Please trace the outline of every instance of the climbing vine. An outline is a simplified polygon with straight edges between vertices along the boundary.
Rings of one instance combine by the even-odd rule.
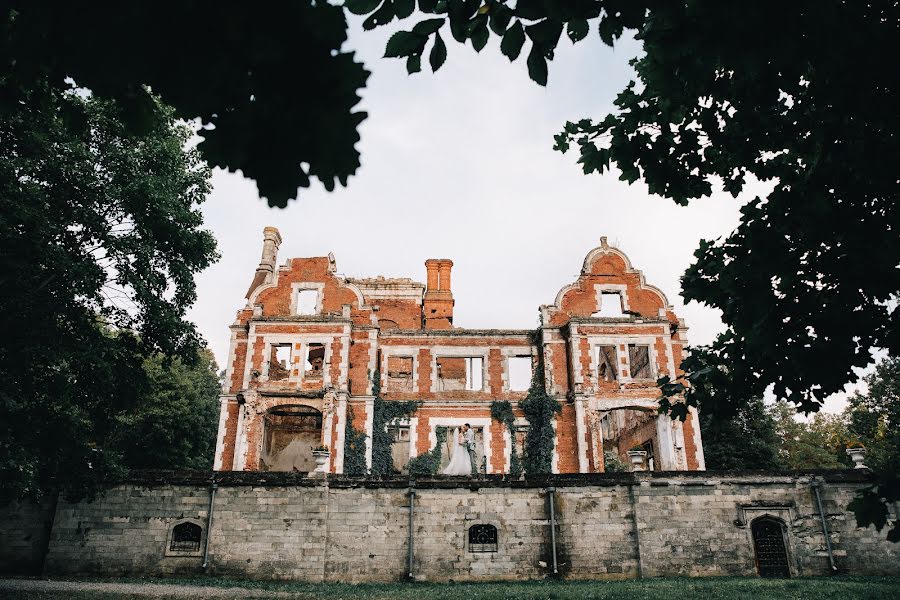
[[[522,463],[516,447],[516,441],[515,418],[513,412],[511,403],[508,401],[498,401],[496,400],[491,403],[491,418],[505,425],[509,432],[511,441],[510,458],[510,474],[517,478],[522,472]]]
[[[411,459],[408,464],[408,468],[410,476],[426,476],[436,474],[441,462],[441,449],[447,438],[447,427],[436,427],[436,434],[437,442],[434,448],[427,452]]]
[[[524,412],[529,425],[525,443],[524,467],[527,474],[543,474],[550,473],[552,469],[552,459],[555,440],[555,431],[553,427],[553,418],[562,410],[558,402],[547,393],[544,373],[543,344],[538,330],[533,335],[533,342],[538,347],[537,360],[527,395],[518,405]]]
[[[366,446],[365,442],[368,436],[362,431],[356,429],[353,424],[354,414],[352,406],[347,405],[346,416],[346,423],[344,445],[344,459],[343,472],[345,475],[358,476],[367,474],[366,455]]]
[[[396,420],[409,418],[419,407],[419,401],[385,401],[381,396],[380,371],[376,370],[373,375],[373,393],[374,397],[373,408],[372,457],[371,475],[392,475],[399,472],[394,465],[391,450],[393,440],[386,426]]]

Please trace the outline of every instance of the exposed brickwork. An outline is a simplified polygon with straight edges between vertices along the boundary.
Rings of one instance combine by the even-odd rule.
[[[344,425],[336,408],[345,401],[355,408],[355,425],[371,437],[364,403],[372,394],[371,378],[379,371],[384,400],[419,400],[412,455],[429,451],[435,427],[465,419],[476,420],[489,474],[506,470],[510,443],[502,426],[489,418],[492,401],[511,401],[518,419],[524,417],[517,406],[527,392],[510,389],[507,357],[543,355],[548,391],[563,408],[556,422],[555,468],[563,473],[603,471],[601,419],[611,411],[631,409],[654,410],[658,396],[655,380],[676,370],[682,355],[686,327],[672,312],[662,292],[646,284],[641,273],[631,267],[626,256],[603,241],[588,254],[578,280],[558,292],[555,303],[541,307],[540,336],[524,330],[470,330],[453,321],[452,260],[428,259],[425,285],[406,278],[345,278],[338,275],[334,257],[293,258],[276,268],[281,236],[273,227],[265,229],[263,257],[252,280],[247,306],[239,311],[233,329],[228,392],[229,403],[218,464],[224,469],[259,469],[267,411],[280,410],[279,422],[296,418],[297,432],[321,422],[321,444],[330,449],[333,470],[342,451]],[[647,426],[640,434],[660,447],[661,466],[668,469],[702,469],[701,449],[694,425],[686,425],[683,436],[667,422],[664,427]],[[607,348],[605,364],[615,364],[613,376],[600,376],[599,348]],[[278,452],[291,446],[291,439],[278,440]],[[633,377],[630,355],[638,362],[638,377]],[[610,302],[621,304],[618,314],[609,314]],[[631,439],[614,442],[618,452]]]

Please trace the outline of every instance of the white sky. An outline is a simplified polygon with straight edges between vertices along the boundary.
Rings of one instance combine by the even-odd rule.
[[[217,237],[222,260],[198,276],[198,301],[189,313],[224,368],[228,349],[229,329],[260,259],[263,226],[278,226],[284,240],[278,258],[336,255],[338,272],[353,277],[377,276],[425,278],[424,260],[432,257],[453,259],[454,325],[471,328],[533,328],[537,323],[539,305],[553,302],[559,289],[577,278],[584,256],[605,236],[628,255],[651,283],[662,289],[688,325],[691,344],[709,343],[722,328],[718,312],[695,303],[683,305],[679,280],[700,240],[724,236],[737,225],[742,201],[766,192],[768,186],[751,185],[737,201],[723,192],[681,208],[668,199],[650,196],[642,183],[630,186],[613,175],[582,175],[574,150],[564,156],[552,150],[553,138],[567,120],[605,116],[617,94],[634,75],[628,61],[640,51],[636,41],[623,41],[614,50],[602,45],[595,31],[575,47],[563,35],[545,89],[529,81],[523,56],[513,65],[500,53],[494,37],[480,55],[448,38],[448,61],[436,75],[423,63],[423,73],[407,77],[404,61],[381,58],[390,29],[362,32],[359,19],[352,21],[348,48],[355,49],[371,73],[360,108],[370,114],[361,127],[362,167],[346,187],[329,194],[315,184],[285,209],[269,209],[252,181],[216,169],[213,191],[203,208],[206,224]],[[842,399],[827,403],[830,410],[842,409]]]

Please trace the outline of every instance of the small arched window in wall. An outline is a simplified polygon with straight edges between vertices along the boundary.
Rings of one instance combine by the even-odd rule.
[[[498,532],[495,526],[488,524],[477,524],[471,526],[468,531],[468,540],[469,552],[483,553],[498,552]]]
[[[789,577],[790,575],[783,525],[779,520],[771,517],[760,517],[753,521],[751,528],[754,546],[757,569],[760,576],[765,577]]]
[[[170,535],[166,554],[171,555],[195,555],[200,552],[203,528],[200,525],[191,521],[184,521],[175,525],[172,529]]]

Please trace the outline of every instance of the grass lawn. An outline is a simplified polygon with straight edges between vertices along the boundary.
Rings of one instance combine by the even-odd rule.
[[[433,598],[450,599],[582,600],[594,599],[651,600],[735,599],[739,598],[833,600],[856,599],[900,599],[900,578],[858,577],[832,577],[828,578],[800,578],[784,580],[766,580],[754,578],[719,578],[687,579],[675,578],[617,581],[533,581],[517,583],[395,584],[313,584],[290,582],[259,582],[210,578],[138,580],[134,579],[76,580],[82,584],[102,584],[89,591],[76,584],[67,590],[39,590],[17,591],[7,589],[0,593],[6,598],[23,599],[64,598],[68,600],[102,600],[139,597],[146,598],[242,598],[286,597],[306,599],[425,600]]]

